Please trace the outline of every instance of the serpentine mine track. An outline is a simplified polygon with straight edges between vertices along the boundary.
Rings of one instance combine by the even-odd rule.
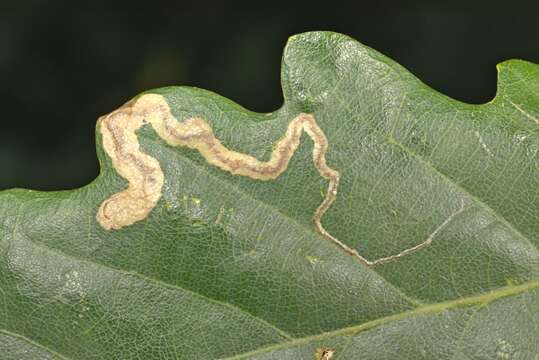
[[[110,158],[116,171],[129,182],[127,189],[113,195],[102,202],[97,212],[96,219],[105,230],[120,229],[145,219],[156,205],[161,196],[164,179],[164,174],[158,161],[154,158],[140,151],[139,142],[135,132],[145,124],[150,124],[159,136],[171,146],[183,146],[198,150],[207,162],[234,175],[246,176],[258,180],[266,181],[276,179],[287,169],[290,160],[299,145],[303,130],[314,142],[312,155],[314,164],[321,177],[328,180],[328,189],[323,200],[314,213],[313,222],[316,230],[319,234],[368,266],[376,265],[394,260],[411,253],[431,243],[434,236],[455,216],[463,210],[463,206],[451,215],[423,242],[398,254],[370,261],[362,257],[359,253],[331,235],[321,224],[321,218],[336,200],[340,177],[339,172],[327,165],[325,155],[328,148],[328,140],[312,114],[301,113],[291,120],[283,137],[277,143],[268,162],[261,161],[249,155],[225,148],[215,136],[210,125],[203,118],[193,117],[180,122],[175,119],[164,97],[156,94],[145,94],[129,102],[117,110],[98,119],[105,152]]]

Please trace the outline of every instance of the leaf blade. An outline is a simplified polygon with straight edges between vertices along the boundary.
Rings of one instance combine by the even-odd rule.
[[[326,160],[342,174],[338,198],[322,221],[329,232],[370,259],[399,252],[424,240],[464,202],[467,209],[436,234],[430,247],[379,268],[368,269],[317,234],[310,219],[324,196],[325,183],[312,164],[313,144],[304,136],[285,173],[274,181],[262,182],[229,174],[209,164],[195,150],[168,146],[148,124],[136,132],[142,151],[158,160],[166,177],[161,200],[145,220],[117,231],[104,231],[95,220],[96,210],[103,200],[128,186],[103,150],[98,131],[97,146],[103,173],[91,184],[75,191],[47,193],[18,190],[0,192],[0,310],[9,316],[0,319],[0,327],[15,331],[72,358],[138,357],[153,358],[215,358],[273,349],[268,357],[283,356],[279,350],[312,359],[317,346],[335,346],[337,358],[354,358],[358,352],[376,359],[388,356],[391,346],[366,352],[363,338],[405,320],[398,316],[486,295],[535,283],[539,272],[537,211],[539,207],[538,129],[535,125],[539,66],[522,61],[501,64],[498,96],[485,105],[466,105],[434,92],[393,61],[341,34],[318,32],[297,35],[288,42],[283,59],[283,108],[270,114],[254,114],[215,94],[200,89],[173,87],[148,92],[164,96],[178,122],[196,115],[207,120],[219,140],[228,148],[266,160],[297,112],[311,112],[330,142]],[[472,314],[455,314],[455,320],[443,313],[424,317],[425,327],[439,329],[424,336],[444,333],[444,320],[451,330],[445,335],[455,349],[433,337],[425,343],[406,349],[411,358],[440,358],[444,356],[469,356],[473,346],[482,346],[492,354],[514,352],[514,342],[500,344],[486,338],[476,345],[454,334],[474,323]],[[332,343],[314,343],[295,352],[294,342],[363,327],[370,331],[333,338]],[[89,308],[103,307],[90,323],[80,324],[80,288],[92,295]],[[422,330],[417,322],[414,329],[394,331],[398,338],[413,340],[412,330]],[[538,295],[533,291],[528,306],[536,305]],[[94,285],[101,281],[110,285],[101,289]],[[482,314],[483,308],[476,305],[473,314]],[[103,353],[91,351],[103,346]]]

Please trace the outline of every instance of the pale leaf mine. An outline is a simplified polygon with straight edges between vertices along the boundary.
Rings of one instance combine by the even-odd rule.
[[[335,201],[340,178],[339,172],[327,165],[325,155],[328,148],[328,140],[312,114],[301,113],[291,120],[283,137],[277,143],[268,162],[261,161],[249,155],[225,148],[215,136],[210,125],[203,118],[193,117],[181,122],[176,120],[163,96],[155,94],[145,94],[126,104],[117,110],[99,119],[104,150],[111,159],[113,167],[129,184],[127,189],[113,195],[100,204],[96,217],[98,222],[105,230],[120,229],[145,219],[156,205],[161,196],[164,179],[164,175],[159,163],[156,159],[140,151],[139,141],[135,132],[146,123],[150,124],[159,136],[171,146],[183,146],[198,150],[208,163],[234,175],[246,176],[258,180],[266,181],[275,179],[287,169],[290,160],[297,148],[303,131],[311,138],[314,144],[312,155],[314,164],[321,177],[328,180],[328,189],[323,200],[314,213],[313,222],[318,233],[322,236],[367,265],[375,265],[393,260],[413,252],[429,244],[434,236],[456,215],[462,211],[462,206],[448,218],[422,243],[395,255],[371,261],[364,258],[354,249],[350,248],[327,232],[321,223],[321,218]]]

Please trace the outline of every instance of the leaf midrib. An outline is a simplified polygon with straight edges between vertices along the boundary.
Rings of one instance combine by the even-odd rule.
[[[390,323],[421,315],[430,315],[456,308],[474,305],[481,305],[485,306],[499,299],[516,295],[539,288],[539,279],[535,279],[522,284],[498,288],[483,294],[447,301],[418,306],[415,309],[398,313],[356,325],[301,338],[293,338],[270,323],[249,313],[243,309],[235,307],[234,305],[206,297],[193,291],[176,285],[165,283],[159,280],[131,271],[122,270],[67,254],[57,249],[32,240],[26,236],[33,245],[44,249],[55,254],[80,262],[84,262],[126,275],[138,277],[146,281],[154,282],[158,285],[185,291],[210,302],[219,304],[237,310],[258,321],[270,326],[280,333],[289,336],[282,336],[289,340],[245,353],[222,359],[223,360],[236,360],[245,359],[251,356],[305,344],[310,342],[323,340],[341,336],[354,336],[361,332]],[[51,349],[24,336],[5,329],[0,329],[0,331],[22,339],[41,348],[45,349],[54,355],[66,360],[71,360],[63,355]]]
[[[479,305],[486,306],[491,303],[500,299],[516,295],[539,288],[539,278],[522,284],[498,288],[489,292],[482,294],[449,301],[423,305],[411,310],[388,316],[357,325],[319,334],[296,339],[283,343],[269,346],[245,353],[222,359],[220,360],[238,360],[269,352],[306,344],[311,342],[329,339],[340,336],[354,336],[364,331],[390,323],[421,315],[428,315],[440,313],[444,311],[467,306]]]

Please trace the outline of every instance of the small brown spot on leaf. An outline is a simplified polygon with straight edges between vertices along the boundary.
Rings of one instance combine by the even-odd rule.
[[[331,360],[333,357],[335,353],[336,352],[332,349],[325,347],[320,347],[322,348],[317,348],[315,352],[315,359],[318,360]]]

